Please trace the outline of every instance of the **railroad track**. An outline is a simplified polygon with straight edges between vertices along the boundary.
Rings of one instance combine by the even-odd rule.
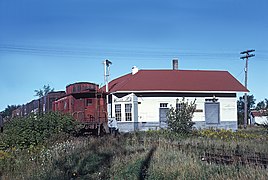
[[[227,148],[223,146],[222,148],[208,147],[201,144],[201,143],[197,144],[193,144],[189,143],[184,144],[177,142],[158,141],[152,140],[154,141],[146,141],[146,145],[147,144],[160,146],[163,148],[173,148],[177,149],[181,151],[187,155],[189,155],[189,153],[193,153],[198,155],[202,161],[206,161],[208,163],[212,163],[230,165],[245,165],[256,166],[264,168],[268,168],[268,154],[266,153],[257,152],[251,151],[253,152],[243,150],[237,145],[236,149],[227,149]],[[144,144],[145,142],[142,138],[139,142],[140,144]]]

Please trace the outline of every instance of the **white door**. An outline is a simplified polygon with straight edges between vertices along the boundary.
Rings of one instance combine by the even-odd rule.
[[[170,108],[160,108],[159,111],[159,115],[160,127],[162,128],[166,128],[167,126],[167,113],[169,109]]]
[[[219,115],[220,117],[219,110],[219,103],[217,102],[206,102],[205,105],[205,118],[206,124],[219,124],[220,122],[220,120]]]

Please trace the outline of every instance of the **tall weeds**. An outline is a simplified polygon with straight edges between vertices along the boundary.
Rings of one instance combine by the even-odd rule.
[[[268,179],[268,171],[263,167],[235,163],[230,165],[213,162],[204,161],[202,158],[205,152],[214,152],[216,155],[222,148],[226,154],[235,153],[239,145],[239,153],[243,155],[257,152],[267,154],[267,142],[257,138],[253,139],[240,138],[236,141],[194,135],[186,137],[164,131],[151,131],[147,132],[143,132],[121,135],[116,138],[108,136],[99,138],[89,137],[73,137],[61,135],[62,138],[55,138],[51,137],[48,142],[33,148],[23,149],[12,148],[0,152],[1,179],[60,179],[130,179],[139,179],[141,170],[146,166],[146,174],[145,179]],[[153,147],[158,147],[151,153]],[[149,162],[147,161],[150,154]]]

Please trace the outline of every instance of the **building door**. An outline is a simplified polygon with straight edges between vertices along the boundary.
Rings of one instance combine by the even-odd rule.
[[[167,113],[169,109],[168,106],[167,108],[168,103],[160,103],[159,114],[159,124],[160,128],[166,128],[167,126]]]
[[[160,108],[159,111],[160,119],[159,117],[160,121],[160,127],[162,128],[166,128],[167,126],[167,113],[169,109],[167,108]]]
[[[217,102],[206,102],[205,105],[205,118],[206,124],[219,124],[220,122],[219,105],[219,103]]]

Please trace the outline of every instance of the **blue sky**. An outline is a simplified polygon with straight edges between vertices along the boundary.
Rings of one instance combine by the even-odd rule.
[[[267,11],[268,1],[264,0],[251,1],[247,0],[170,0],[161,1],[151,0],[59,0],[0,0],[0,80],[1,84],[0,93],[0,110],[4,109],[7,105],[22,104],[34,98],[34,90],[41,88],[44,84],[48,84],[57,90],[64,90],[66,85],[74,82],[87,81],[103,84],[103,70],[102,61],[108,59],[113,62],[111,69],[111,79],[130,72],[132,66],[136,66],[141,69],[171,69],[171,60],[175,57],[179,58],[179,69],[187,69],[226,70],[244,84],[244,61],[240,59],[240,52],[249,49],[255,49],[256,56],[250,59],[249,66],[248,88],[258,101],[268,98],[268,87],[265,82],[268,75],[268,15]]]

